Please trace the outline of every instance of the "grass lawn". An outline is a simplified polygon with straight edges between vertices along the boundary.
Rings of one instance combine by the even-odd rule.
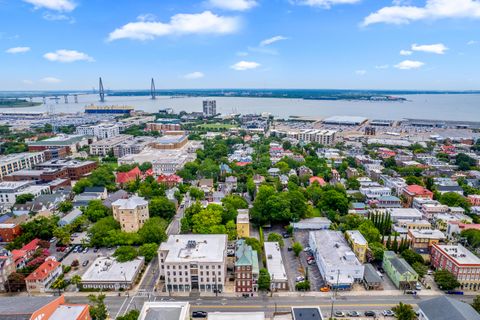
[[[213,123],[211,124],[202,124],[197,126],[197,128],[208,129],[206,130],[213,129],[224,129],[226,130],[237,127],[236,125],[228,124],[217,123]]]

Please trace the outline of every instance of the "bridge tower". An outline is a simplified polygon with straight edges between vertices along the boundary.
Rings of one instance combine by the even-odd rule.
[[[154,100],[156,99],[156,91],[154,79],[152,77],[151,82],[151,99]]]
[[[100,76],[99,81],[99,92],[100,102],[105,102],[105,93],[102,81],[102,79]]]

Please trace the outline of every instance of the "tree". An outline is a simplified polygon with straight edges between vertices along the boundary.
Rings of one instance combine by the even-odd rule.
[[[93,200],[91,201],[90,201],[84,213],[87,218],[92,222],[96,222],[110,214],[110,210],[108,207],[104,206],[101,200]]]
[[[418,185],[422,186],[424,185],[423,180],[419,177],[413,176],[409,176],[405,178],[406,183],[409,185]]]
[[[356,190],[360,189],[360,182],[355,178],[348,178],[346,182],[346,188],[352,190]]]
[[[281,235],[277,233],[269,233],[268,238],[267,236],[267,241],[270,242],[278,242],[281,248],[285,247],[284,246],[284,241],[282,235]]]
[[[138,252],[139,255],[144,257],[146,262],[148,263],[149,262],[157,255],[158,247],[159,247],[158,244],[154,243],[146,243],[139,247]]]
[[[10,292],[16,292],[24,290],[26,287],[25,279],[25,275],[22,274],[17,272],[14,272],[7,276],[7,283],[5,284],[5,288]]]
[[[262,268],[259,272],[258,285],[258,289],[262,291],[266,291],[270,290],[270,281],[271,283],[270,275],[267,270],[267,269]]]
[[[461,153],[457,155],[455,161],[456,165],[458,165],[458,169],[462,171],[467,171],[472,169],[472,167],[475,167],[477,163],[477,161],[473,158],[463,153]]]
[[[292,246],[293,251],[296,257],[298,257],[302,251],[303,250],[303,246],[298,242],[295,242]]]
[[[130,310],[129,312],[122,316],[117,317],[116,320],[137,320],[139,318],[140,312],[141,311],[135,310]]]
[[[209,234],[214,233],[212,228],[216,226],[221,225],[222,220],[223,208],[220,206],[215,204],[211,204],[197,214],[194,215],[191,219],[192,226],[192,230],[194,233],[205,234]]]
[[[417,261],[412,264],[412,268],[416,271],[420,278],[423,278],[427,272],[428,271],[428,267],[421,263]]]
[[[203,200],[205,196],[203,191],[200,189],[195,187],[191,187],[189,191],[191,197],[196,200]]]
[[[138,255],[138,250],[135,248],[131,246],[122,246],[118,248],[114,252],[113,256],[117,258],[115,259],[120,262],[125,262],[134,260]]]
[[[466,211],[470,211],[471,205],[469,201],[463,196],[457,193],[452,192],[448,192],[440,196],[439,201],[441,203],[450,207],[461,207],[465,209]]]
[[[60,203],[58,209],[60,212],[65,213],[69,212],[73,209],[73,205],[71,201],[64,201]]]
[[[258,239],[254,238],[246,238],[245,241],[246,244],[252,247],[252,250],[257,251],[258,254],[261,254],[263,250],[263,249],[262,245]]]
[[[116,230],[120,230],[120,225],[112,216],[108,216],[99,220],[91,227],[89,231],[90,237],[90,245],[97,247],[107,246],[108,245],[106,241],[109,235]]]
[[[93,186],[92,182],[88,179],[87,178],[83,178],[79,180],[78,180],[73,187],[73,189],[72,189],[74,193],[78,194],[82,193],[85,189],[86,188],[91,187]]]
[[[424,264],[424,260],[422,256],[419,254],[410,249],[407,249],[401,253],[401,256],[411,265],[412,265],[416,262],[423,264]]]
[[[57,227],[53,232],[53,236],[57,238],[59,242],[60,243],[64,245],[69,245],[70,243],[71,235],[69,231],[68,231],[66,227]]]
[[[480,295],[477,295],[474,299],[471,305],[476,311],[480,313]]]
[[[155,217],[148,219],[142,227],[138,232],[138,234],[142,243],[155,243],[159,244],[167,239],[166,230],[168,226],[167,222],[165,220],[158,217]]]
[[[155,197],[150,201],[149,206],[149,211],[150,217],[160,217],[168,221],[169,221],[174,217],[176,213],[176,209],[174,204],[169,200],[165,197]]]
[[[81,283],[82,279],[81,280],[81,276],[77,275],[74,275],[70,280],[70,284],[71,284],[78,287]]]
[[[318,206],[322,210],[332,210],[337,212],[343,215],[348,213],[349,206],[349,202],[346,194],[335,189],[331,189],[322,193]]]
[[[304,280],[306,281],[298,282],[295,287],[297,291],[309,291],[310,289],[310,282],[308,280]]]
[[[460,284],[452,273],[447,270],[437,270],[434,275],[434,279],[438,286],[441,290],[452,290],[460,286]]]
[[[237,236],[237,230],[235,222],[232,220],[231,220],[227,222],[225,226],[226,232],[228,236],[228,240],[233,241],[231,240],[236,240]]]
[[[92,319],[99,320],[106,320],[108,316],[108,311],[105,304],[104,299],[105,301],[105,295],[101,294],[97,296],[93,295],[89,295],[88,297],[90,304],[90,315]]]
[[[369,243],[372,242],[379,242],[381,237],[379,230],[376,228],[371,220],[364,220],[366,221],[362,222],[358,228],[358,230],[365,238]]]
[[[373,243],[369,243],[368,246],[372,254],[372,258],[376,261],[382,261],[385,249],[384,245],[382,243],[378,242],[371,242]]]
[[[399,320],[413,320],[417,319],[417,316],[412,306],[408,304],[404,304],[401,302],[391,310],[395,313],[395,317]]]
[[[16,204],[24,204],[28,202],[33,200],[35,197],[34,195],[30,193],[25,193],[27,194],[21,194],[16,197]]]

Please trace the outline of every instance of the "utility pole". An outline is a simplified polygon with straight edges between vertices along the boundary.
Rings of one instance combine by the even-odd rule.
[[[339,279],[340,270],[338,268],[337,273],[337,279],[336,286],[333,292],[332,293],[332,301],[331,308],[330,319],[333,319],[334,305],[334,304],[336,297],[336,293],[338,289]]]

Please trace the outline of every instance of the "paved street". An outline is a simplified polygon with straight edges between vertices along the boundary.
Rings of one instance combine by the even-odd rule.
[[[275,312],[288,311],[293,306],[320,306],[324,315],[329,316],[331,305],[331,298],[327,296],[325,297],[313,297],[300,295],[292,297],[274,297],[264,296],[256,298],[223,298],[207,297],[201,298],[193,297],[168,297],[149,294],[139,294],[132,297],[126,297],[110,296],[105,300],[111,316],[116,317],[123,314],[132,309],[140,309],[144,302],[149,301],[189,301],[191,305],[191,311],[200,310],[209,312],[220,311],[238,312],[243,311],[264,311],[267,315],[271,315]],[[334,311],[351,311],[355,310],[361,312],[368,310],[373,310],[378,313],[386,309],[390,309],[401,301],[415,306],[420,301],[436,297],[431,295],[414,297],[409,295],[395,295],[393,296],[383,295],[379,292],[374,296],[343,296],[340,294],[335,303]],[[68,302],[73,303],[88,303],[88,297],[67,297]],[[472,297],[451,297],[468,302],[472,301]]]

